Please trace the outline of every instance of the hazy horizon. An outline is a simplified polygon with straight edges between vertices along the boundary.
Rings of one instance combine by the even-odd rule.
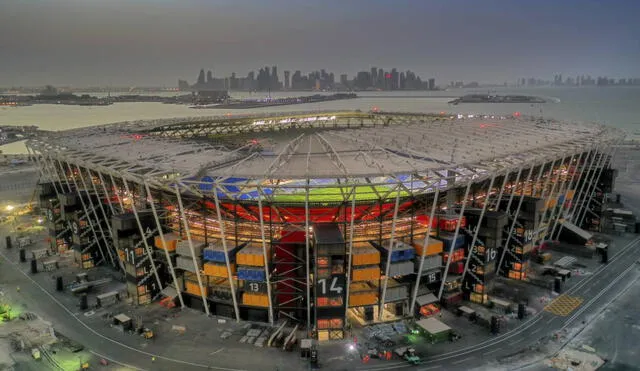
[[[281,80],[284,70],[308,72],[323,68],[338,75],[345,73],[352,77],[359,71],[373,67],[413,71],[423,78],[435,78],[439,85],[454,80],[500,83],[526,77],[552,79],[554,74],[570,77],[584,75],[628,78],[640,76],[640,29],[635,19],[640,12],[640,2],[616,0],[605,3],[591,0],[539,1],[533,2],[490,0],[480,3],[470,0],[423,1],[398,0],[394,1],[368,0],[305,2],[286,0],[241,0],[227,1],[183,0],[147,0],[95,2],[84,0],[34,0],[27,2],[0,0],[0,51],[0,86],[39,86],[47,84],[71,86],[176,86],[179,78],[194,83],[201,67],[219,77],[235,72],[239,77],[265,66],[277,65]]]

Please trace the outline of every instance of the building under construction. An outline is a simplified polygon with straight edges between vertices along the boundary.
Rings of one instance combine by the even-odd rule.
[[[597,205],[612,186],[615,172],[609,167],[614,145],[622,139],[622,133],[606,126],[575,124],[531,117],[370,112],[301,112],[254,116],[229,116],[128,122],[70,130],[26,143],[41,172],[41,206],[47,213],[53,251],[72,249],[84,269],[106,264],[125,273],[127,290],[137,306],[164,299],[211,314],[242,320],[273,322],[285,318],[301,323],[320,339],[342,339],[347,319],[365,324],[428,313],[440,303],[446,305],[466,300],[483,304],[491,297],[493,278],[499,275],[515,280],[527,280],[530,267],[529,255],[546,241],[557,239],[562,229],[596,228],[601,213]]]

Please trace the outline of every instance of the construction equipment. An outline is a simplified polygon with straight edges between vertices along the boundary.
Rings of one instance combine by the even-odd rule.
[[[89,368],[89,363],[87,362],[81,362],[79,370],[88,370]]]
[[[415,349],[410,347],[401,347],[395,349],[395,353],[409,363],[413,365],[419,365],[423,363],[422,359],[416,353]]]
[[[141,333],[142,337],[146,339],[150,339],[154,338],[154,334],[153,330],[152,330],[148,328],[143,328]]]

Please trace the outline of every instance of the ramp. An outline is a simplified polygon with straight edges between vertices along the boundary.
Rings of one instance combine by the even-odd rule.
[[[562,229],[559,238],[561,241],[566,242],[573,244],[580,245],[584,245],[593,238],[592,234],[579,227],[567,220],[562,219],[560,222]]]

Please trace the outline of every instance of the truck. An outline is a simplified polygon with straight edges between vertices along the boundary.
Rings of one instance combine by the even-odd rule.
[[[396,348],[394,351],[399,357],[405,360],[412,365],[419,365],[423,363],[423,362],[420,356],[418,356],[414,348],[410,347],[399,347],[401,348]]]

